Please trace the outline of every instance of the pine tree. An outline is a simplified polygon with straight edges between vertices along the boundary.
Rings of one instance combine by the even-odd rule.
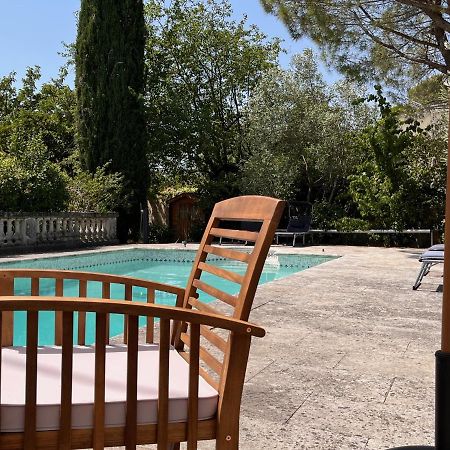
[[[82,162],[89,171],[94,172],[96,168],[109,162],[108,171],[123,173],[125,182],[124,190],[129,196],[128,207],[119,211],[118,233],[120,241],[125,241],[131,232],[135,239],[139,230],[140,208],[146,206],[146,196],[148,185],[148,167],[146,155],[146,126],[143,96],[144,88],[144,50],[146,35],[142,0],[82,0],[81,5],[76,46],[76,78],[78,139]]]

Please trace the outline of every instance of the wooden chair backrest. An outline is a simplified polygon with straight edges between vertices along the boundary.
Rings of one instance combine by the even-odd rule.
[[[207,225],[197,253],[187,285],[182,307],[222,315],[227,315],[240,320],[248,320],[256,290],[266,257],[285,206],[285,202],[274,198],[257,196],[244,196],[228,199],[216,204]],[[219,335],[203,326],[200,334],[214,350],[209,352],[205,345],[201,347],[201,358],[210,371],[201,371],[203,375],[213,387],[220,389],[220,382],[210,376],[214,373],[220,378],[227,360],[229,348],[227,338]],[[234,296],[202,280],[204,272],[234,283],[238,286],[238,291]],[[179,351],[191,344],[186,324],[180,324],[173,334],[173,343]],[[219,267],[206,259],[211,256],[246,264],[244,274]],[[224,238],[255,243],[250,252],[234,248],[213,245],[214,240]],[[208,294],[221,302],[221,308],[217,309],[202,301],[199,296],[202,292]],[[236,227],[249,222],[254,225],[246,228],[256,229],[255,224],[260,226],[259,231],[241,230]],[[229,310],[224,313],[225,307]]]

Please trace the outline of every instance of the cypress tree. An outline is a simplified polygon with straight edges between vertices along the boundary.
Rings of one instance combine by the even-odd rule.
[[[144,88],[144,52],[146,33],[142,0],[82,0],[81,5],[76,46],[76,79],[78,140],[82,162],[87,170],[94,172],[96,168],[109,162],[108,171],[122,173],[124,177],[124,188],[129,197],[128,205],[119,211],[118,234],[121,241],[127,241],[130,231],[135,239],[139,230],[141,206],[146,208],[146,196],[148,185],[148,167],[146,155],[146,124],[143,98]]]

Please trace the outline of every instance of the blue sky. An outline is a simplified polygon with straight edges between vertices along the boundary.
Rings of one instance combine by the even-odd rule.
[[[57,76],[59,68],[64,64],[64,58],[57,54],[63,51],[63,42],[69,43],[75,41],[76,31],[76,23],[75,14],[80,5],[80,0],[0,0],[1,11],[0,20],[0,77],[13,71],[17,72],[17,77],[22,78],[27,66],[40,65],[44,81]],[[270,37],[279,37],[285,41],[283,45],[288,53],[280,57],[281,66],[288,66],[290,58],[293,54],[300,52],[307,47],[313,47],[312,43],[307,40],[293,41],[283,25],[278,19],[265,13],[258,0],[231,0],[236,18],[240,18],[245,13],[248,18],[248,22],[259,26],[262,31]],[[330,81],[336,79],[336,74],[323,68],[325,78]]]

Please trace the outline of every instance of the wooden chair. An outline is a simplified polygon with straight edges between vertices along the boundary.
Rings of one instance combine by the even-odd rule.
[[[285,203],[268,197],[247,196],[230,199],[219,203],[215,206],[197,253],[186,289],[129,277],[68,271],[13,269],[0,271],[0,334],[2,338],[0,349],[0,449],[58,449],[87,448],[102,449],[106,446],[125,445],[127,449],[135,449],[137,444],[156,443],[158,449],[178,448],[178,443],[187,441],[188,449],[195,449],[199,440],[216,439],[216,449],[237,449],[239,445],[239,412],[245,373],[252,336],[264,337],[264,329],[246,322],[267,253]],[[38,346],[39,315],[54,311],[54,346]],[[110,314],[124,314],[124,344],[109,345]],[[14,320],[16,311],[26,311],[26,346],[14,347]],[[251,252],[216,246],[212,242],[221,236],[255,242]],[[201,278],[205,272],[235,283],[238,287],[237,295],[229,295]],[[261,225],[259,232],[221,228],[221,222],[244,221],[259,221]],[[213,265],[216,258],[224,258],[246,264],[245,272],[241,274]],[[154,303],[157,290],[176,295],[176,307],[162,306]],[[15,296],[15,283],[20,279],[30,279],[30,296]],[[218,310],[201,300],[203,292],[219,300],[229,311]],[[95,315],[95,345],[86,345],[86,328]],[[115,283],[124,286],[124,300],[110,300],[111,288]],[[47,279],[54,280],[54,296],[40,296],[40,288]],[[139,315],[146,318],[145,343],[139,343]],[[101,298],[89,298],[87,294],[90,286],[101,283]],[[66,286],[76,284],[79,294],[76,298],[63,296]],[[138,290],[147,302],[131,301]]]

